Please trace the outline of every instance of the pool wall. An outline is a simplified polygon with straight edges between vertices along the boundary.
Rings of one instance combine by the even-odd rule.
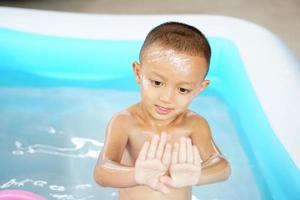
[[[136,90],[130,64],[134,58],[136,60],[141,43],[141,38],[114,39],[70,36],[63,35],[39,33],[33,31],[4,26],[0,31],[0,68],[1,72],[0,79],[1,86],[24,86],[43,87],[64,86],[96,88],[100,87]],[[208,79],[212,81],[210,88],[206,93],[212,93],[219,96],[229,105],[232,117],[238,129],[240,139],[251,163],[258,164],[253,169],[256,175],[257,181],[265,194],[265,198],[282,199],[295,199],[299,196],[300,186],[300,175],[294,157],[286,149],[281,138],[276,131],[281,131],[285,128],[278,129],[269,117],[262,101],[267,100],[261,97],[261,90],[255,84],[261,80],[253,78],[253,76],[262,76],[259,73],[255,75],[253,71],[249,70],[249,65],[254,63],[248,62],[249,57],[245,58],[243,48],[230,38],[223,36],[216,37],[217,34],[207,34],[213,50],[213,57]],[[291,61],[281,61],[281,63],[289,64],[295,67],[298,62],[291,56],[286,56],[286,52],[282,57],[286,59],[290,57]],[[115,59],[122,59],[121,63],[128,63],[127,67],[116,65]],[[264,75],[266,80],[272,76],[272,72],[268,71]],[[291,114],[291,121],[295,120]],[[264,68],[259,71],[264,73]],[[297,76],[294,81],[298,81]]]
[[[245,69],[258,99],[276,135],[300,170],[300,153],[299,149],[300,137],[299,132],[300,128],[300,124],[297,119],[300,112],[300,69],[299,61],[281,40],[265,28],[250,22],[240,19],[230,17],[209,15],[106,15],[86,14],[59,12],[4,7],[0,7],[0,26],[30,32],[52,35],[80,38],[118,40],[143,40],[151,28],[163,22],[170,20],[180,21],[188,23],[200,28],[207,35],[213,37],[222,37],[231,40],[237,47],[244,63]]]

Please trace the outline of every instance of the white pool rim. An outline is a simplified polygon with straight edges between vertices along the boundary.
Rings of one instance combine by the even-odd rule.
[[[266,29],[253,23],[240,19],[225,16],[205,15],[116,15],[84,14],[64,12],[50,11],[4,7],[0,7],[0,27],[49,35],[54,35],[81,38],[134,40],[138,39],[143,40],[147,34],[154,26],[167,21],[177,21],[184,22],[199,27],[204,34],[210,37],[214,36],[226,38],[234,42],[237,46],[245,66],[245,69],[263,109],[277,137],[284,147],[298,168],[300,170],[300,126],[298,114],[300,114],[300,63],[294,55],[279,38]]]

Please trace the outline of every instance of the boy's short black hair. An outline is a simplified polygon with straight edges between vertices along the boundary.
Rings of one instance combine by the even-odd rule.
[[[211,49],[208,41],[202,32],[193,26],[178,22],[171,22],[173,21],[161,24],[154,28],[148,33],[140,51],[139,58],[142,63],[143,55],[145,51],[151,44],[156,43],[164,47],[168,47],[180,52],[185,53],[194,56],[204,56],[207,62],[207,71],[205,75],[206,76],[208,72],[209,68],[210,61],[211,55]]]

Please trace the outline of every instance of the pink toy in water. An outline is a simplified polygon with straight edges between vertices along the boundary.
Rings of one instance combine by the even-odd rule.
[[[38,195],[31,192],[26,191],[22,190],[0,190],[0,200],[44,200],[46,199]]]

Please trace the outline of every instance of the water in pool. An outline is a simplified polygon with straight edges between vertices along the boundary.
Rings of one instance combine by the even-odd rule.
[[[118,199],[117,189],[111,188],[103,188],[95,183],[93,179],[93,169],[105,138],[105,128],[110,118],[117,112],[139,101],[139,92],[128,91],[63,87],[48,88],[13,87],[0,87],[0,156],[1,160],[0,171],[0,189],[21,189],[33,191],[49,199],[71,200],[98,199]],[[190,108],[205,117],[210,125],[216,142],[222,152],[231,163],[232,173],[230,178],[225,182],[193,187],[193,199],[228,200],[241,199],[245,200],[262,199],[262,193],[257,184],[252,170],[253,166],[249,163],[241,145],[227,107],[220,99],[210,95],[202,95],[195,99]]]

